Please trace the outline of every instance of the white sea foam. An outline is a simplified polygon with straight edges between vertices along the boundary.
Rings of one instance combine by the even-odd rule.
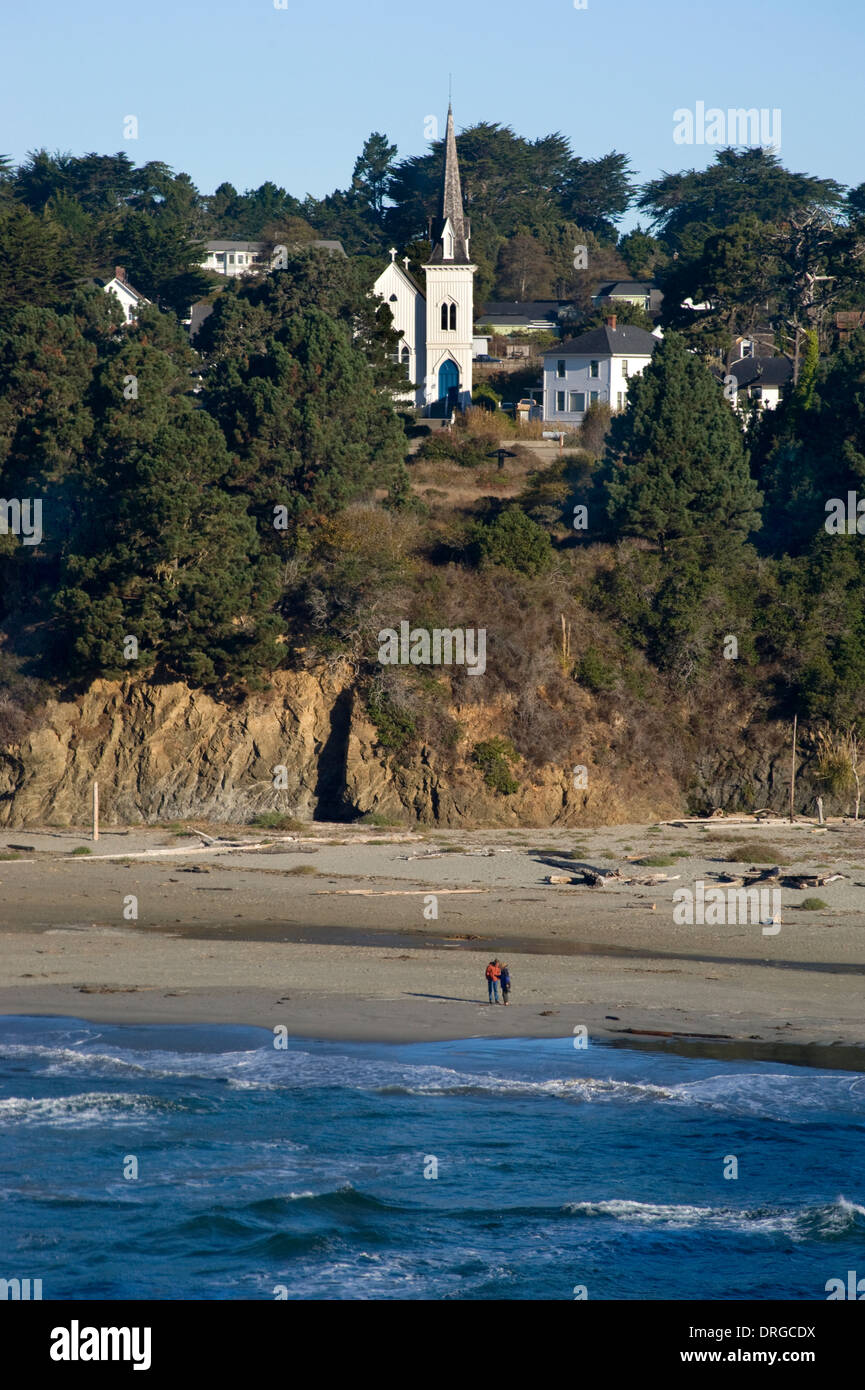
[[[605,1218],[633,1225],[656,1227],[669,1230],[696,1228],[734,1231],[758,1235],[782,1234],[795,1241],[826,1239],[865,1230],[865,1208],[841,1196],[831,1203],[794,1209],[765,1207],[756,1209],[656,1203],[622,1199],[565,1203],[563,1210],[578,1218]]]
[[[39,1098],[11,1097],[0,1100],[0,1127],[17,1124],[41,1124],[57,1127],[112,1123],[127,1125],[146,1123],[157,1112],[178,1109],[175,1105],[143,1095],[95,1092],[68,1096]]]
[[[599,1074],[598,1057],[581,1059],[575,1065],[594,1062],[595,1075],[538,1077],[415,1063],[399,1058],[366,1057],[359,1052],[309,1051],[295,1045],[283,1050],[268,1046],[229,1052],[186,1052],[105,1048],[104,1039],[90,1051],[87,1044],[98,1040],[64,1034],[60,1046],[19,1044],[0,1046],[0,1058],[14,1062],[36,1062],[35,1073],[47,1076],[86,1076],[90,1079],[134,1077],[218,1080],[239,1091],[318,1088],[332,1086],[360,1091],[437,1097],[477,1095],[515,1099],[537,1097],[576,1103],[655,1103],[707,1108],[729,1114],[797,1123],[826,1115],[865,1117],[865,1078],[841,1072],[815,1073],[808,1071],[724,1071],[692,1081],[651,1082],[627,1078],[637,1070],[630,1057],[616,1056],[614,1069],[626,1074],[615,1076]],[[503,1062],[511,1064],[511,1057],[503,1053]]]

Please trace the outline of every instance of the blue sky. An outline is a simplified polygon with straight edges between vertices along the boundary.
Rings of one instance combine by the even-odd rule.
[[[32,148],[109,152],[125,148],[136,163],[158,158],[189,174],[204,193],[226,179],[242,190],[270,179],[297,196],[320,195],[349,183],[355,157],[370,130],[384,131],[404,156],[424,152],[424,119],[445,116],[450,71],[457,128],[482,120],[500,122],[531,138],[559,130],[586,159],[617,149],[628,154],[640,178],[711,162],[712,148],[679,146],[672,139],[674,109],[696,106],[781,108],[783,161],[788,167],[856,184],[865,179],[860,97],[865,66],[865,7],[862,0],[767,0],[727,6],[712,0],[588,0],[588,9],[576,10],[572,0],[467,0],[446,6],[407,6],[394,0],[285,1],[286,9],[275,9],[274,0],[125,0],[42,0],[37,8],[21,4],[4,14],[4,80],[0,97],[0,152],[19,160]],[[123,120],[137,115],[139,139],[123,139]]]

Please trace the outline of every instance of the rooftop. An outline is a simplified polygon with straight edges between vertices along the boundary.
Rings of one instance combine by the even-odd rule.
[[[607,325],[586,332],[547,350],[543,356],[560,356],[564,354],[593,355],[620,355],[651,356],[659,340],[646,330],[630,325],[613,328]]]

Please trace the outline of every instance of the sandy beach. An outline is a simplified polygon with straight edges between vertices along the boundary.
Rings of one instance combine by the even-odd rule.
[[[589,1038],[865,1069],[862,980],[865,969],[865,826],[841,821],[827,827],[735,825],[720,819],[709,826],[615,827],[583,831],[407,832],[317,823],[288,843],[236,851],[173,828],[107,830],[96,844],[69,830],[7,832],[0,844],[0,1014],[69,1016],[104,1022],[219,1022],[286,1028],[289,1035],[397,1041],[471,1037],[570,1036],[583,1027]],[[673,921],[673,891],[766,861],[770,850],[787,871],[844,875],[815,891],[782,889],[780,931],[766,935],[759,925],[680,925]],[[508,1010],[487,1004],[483,969],[493,955],[509,961],[515,990]],[[583,863],[659,881],[591,887],[546,881],[574,875]],[[208,826],[206,834],[262,845],[264,832]],[[734,865],[729,855],[751,845],[763,851]],[[799,906],[816,895],[827,905],[819,910]]]

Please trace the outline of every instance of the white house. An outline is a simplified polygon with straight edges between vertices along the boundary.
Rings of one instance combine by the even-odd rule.
[[[793,362],[788,356],[758,356],[748,355],[730,364],[727,374],[735,379],[736,385],[735,403],[738,410],[742,411],[752,402],[757,402],[762,409],[775,409],[780,402],[784,385],[793,378]]]
[[[137,319],[139,306],[150,302],[145,296],[133,288],[126,279],[126,273],[124,268],[116,265],[114,277],[103,285],[104,292],[113,294],[119,301],[127,324]]]
[[[616,326],[616,315],[611,315],[603,327],[590,330],[543,353],[543,419],[549,423],[579,425],[590,404],[607,402],[614,411],[625,409],[629,379],[641,373],[650,361],[658,339],[647,331],[630,325]]]
[[[473,342],[473,277],[475,269],[469,255],[470,225],[464,216],[452,110],[448,111],[440,214],[433,226],[431,259],[424,265],[425,292],[396,260],[396,249],[390,250],[391,260],[376,280],[372,291],[388,305],[401,340],[398,353],[415,388],[404,397],[428,414],[449,414],[454,407],[465,407],[471,401]]]
[[[206,241],[206,255],[201,264],[204,269],[229,277],[235,277],[278,268],[288,254],[285,245],[276,245],[268,258],[265,254],[264,242],[232,239]],[[307,244],[345,255],[342,243],[337,240],[317,239]]]
[[[592,302],[596,307],[607,300],[614,306],[617,300],[642,308],[648,313],[659,313],[663,300],[663,292],[656,287],[652,280],[647,281],[607,281],[597,286],[592,295]]]

